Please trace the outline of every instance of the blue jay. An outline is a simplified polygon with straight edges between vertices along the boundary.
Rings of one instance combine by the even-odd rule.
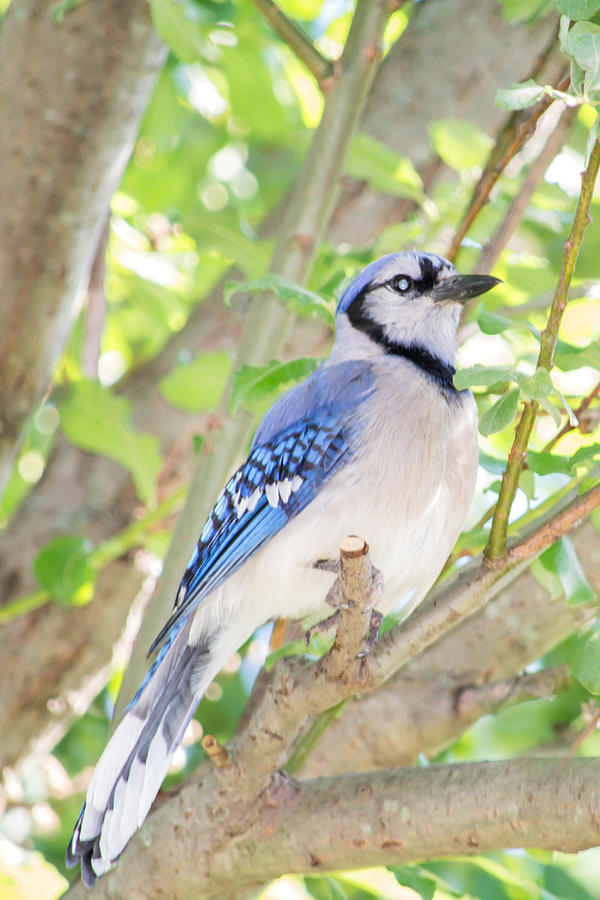
[[[474,492],[478,458],[476,406],[470,391],[458,391],[453,384],[457,329],[463,301],[492,289],[498,280],[486,275],[460,275],[450,262],[433,254],[410,251],[387,255],[367,266],[344,291],[336,309],[336,339],[330,355],[308,379],[278,400],[259,425],[246,461],[228,481],[205,524],[181,582],[172,614],[150,649],[158,655],[98,762],[67,852],[67,865],[74,866],[80,858],[84,881],[89,887],[112,866],[148,813],[184,731],[206,689],[230,656],[265,622],[279,617],[298,618],[321,611],[336,574],[314,563],[337,558],[339,541],[351,532],[368,539],[373,564],[383,573],[384,585],[377,611],[384,614],[401,605],[412,609],[432,586],[457,538]]]

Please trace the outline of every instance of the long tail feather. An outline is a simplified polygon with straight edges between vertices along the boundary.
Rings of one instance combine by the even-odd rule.
[[[197,643],[189,643],[191,623],[188,619],[150,679],[139,693],[112,736],[98,763],[89,786],[87,796],[66,854],[67,867],[73,867],[80,861],[83,880],[89,888],[114,864],[133,834],[142,824],[168,770],[171,758],[206,688],[236,647],[231,648],[218,638],[218,632]]]

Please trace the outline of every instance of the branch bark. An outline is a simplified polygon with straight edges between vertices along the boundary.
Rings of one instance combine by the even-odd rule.
[[[51,0],[24,0],[9,6],[0,31],[0,119],[12,124],[0,130],[2,230],[0,237],[0,314],[5,325],[0,332],[0,491],[6,480],[27,421],[47,387],[54,366],[71,327],[76,299],[87,283],[111,197],[116,188],[131,151],[143,112],[166,53],[153,30],[148,5],[141,0],[124,4],[118,0],[107,0],[100,14],[94,3],[84,3],[71,10],[59,25],[53,18]]]
[[[167,900],[214,897],[256,886],[283,873],[321,871],[403,863],[444,855],[471,854],[517,846],[573,852],[599,844],[600,826],[597,813],[600,803],[600,760],[591,759],[517,759],[505,762],[489,762],[405,769],[297,782],[276,774],[243,819],[223,812],[218,792],[199,803],[199,790],[206,787],[200,779],[185,787],[176,798],[161,807],[148,821],[134,847],[120,861],[120,870],[103,878],[94,889],[99,900],[124,898],[133,883],[139,900],[149,900],[159,895]],[[81,882],[68,892],[71,900],[87,896]],[[222,839],[230,828],[227,843],[215,846],[208,836],[217,832]],[[193,859],[194,866],[181,863]]]
[[[178,821],[176,844],[181,844],[183,832],[189,832],[189,838],[194,844],[195,860],[203,854],[210,886],[206,890],[207,895],[224,889],[213,869],[215,854],[220,852],[229,857],[228,871],[238,871],[236,855],[241,835],[251,828],[265,804],[271,809],[277,802],[270,797],[271,786],[280,784],[275,771],[285,763],[308,719],[355,693],[369,690],[389,677],[400,665],[456,624],[457,612],[467,612],[461,600],[465,582],[468,586],[467,599],[481,606],[484,598],[515,572],[517,563],[510,561],[504,573],[481,566],[473,573],[458,578],[442,597],[422,612],[416,612],[405,625],[386,636],[377,646],[369,659],[369,675],[359,682],[339,679],[335,665],[330,679],[327,657],[316,666],[301,659],[279,665],[275,676],[242,732],[233,743],[229,755],[230,765],[221,769],[201,767],[198,782],[207,815],[200,820],[193,816],[193,824],[181,823],[182,810],[198,803],[196,788],[186,784],[178,796],[170,799],[150,817],[150,822],[159,822],[159,832],[151,831],[152,841],[165,848],[161,830]],[[131,883],[132,873],[122,862],[118,870],[101,882],[107,897],[119,896],[119,884]],[[168,853],[152,867],[153,878],[171,886],[175,874],[171,868],[173,862]],[[544,531],[542,540],[534,541],[529,537],[516,546],[515,558],[521,564],[526,552],[539,553],[544,540],[554,538]],[[124,860],[145,854],[149,824],[133,842]],[[284,865],[276,850],[269,848],[278,868],[274,873],[267,866],[263,877],[291,870],[287,858]],[[190,874],[185,871],[177,888],[182,897],[191,889]],[[302,840],[303,834],[300,826],[286,825],[293,845]],[[586,515],[590,510],[579,505],[576,513],[564,520],[564,529],[573,527],[575,515]],[[375,853],[364,864],[375,864],[382,859]],[[281,815],[285,816],[290,797],[286,794]],[[505,844],[487,843],[483,840],[484,849]],[[477,834],[481,823],[476,819],[473,824]],[[494,840],[502,840],[496,831]],[[328,860],[323,867],[333,867]],[[424,855],[421,843],[420,858]]]
[[[320,85],[334,74],[334,63],[322,56],[308,37],[297,25],[286,16],[273,0],[253,0],[254,4],[276,32],[288,45],[298,58],[308,69]]]

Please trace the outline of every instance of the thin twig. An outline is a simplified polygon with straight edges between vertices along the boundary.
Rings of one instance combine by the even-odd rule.
[[[298,58],[309,70],[320,85],[335,74],[334,63],[322,56],[302,29],[289,19],[272,0],[253,0],[255,5],[274,30],[290,48]]]
[[[140,545],[143,537],[151,527],[161,523],[173,514],[185,497],[185,488],[179,488],[141,518],[128,525],[118,533],[108,538],[90,552],[89,563],[96,570],[100,570],[123,555],[129,550]],[[48,590],[40,589],[34,592],[6,603],[0,609],[0,626],[45,605],[54,599]]]
[[[566,664],[547,669],[543,669],[539,671],[480,685],[471,685],[463,687],[456,693],[455,711],[459,718],[471,722],[486,714],[509,704],[513,705],[527,699],[552,697],[569,682],[569,668]]]
[[[201,740],[201,745],[209,758],[217,768],[226,768],[229,764],[229,758],[226,750],[215,737],[207,733]]]
[[[535,557],[546,548],[569,532],[579,522],[600,505],[600,486],[596,486],[577,499],[573,503],[540,528],[532,535],[524,539],[509,549],[507,556],[508,562],[517,562]]]
[[[489,199],[490,193],[508,164],[511,160],[530,138],[540,117],[554,100],[548,95],[529,109],[516,111],[511,113],[500,133],[480,178],[475,188],[462,221],[445,255],[449,260],[454,261],[464,238],[475,219]],[[571,80],[567,77],[562,79],[558,86],[558,90],[566,90]]]
[[[594,700],[592,698],[593,711],[591,716],[583,731],[578,736],[569,749],[569,750],[565,757],[565,760],[572,759],[587,737],[597,728],[600,721],[600,708],[596,707]]]
[[[341,679],[350,685],[360,679],[361,665],[357,659],[364,645],[379,584],[373,573],[368,554],[368,546],[364,540],[353,536],[348,536],[340,545],[340,574],[329,594],[338,591],[342,605],[339,609],[335,642],[330,651],[320,662],[318,667],[320,674],[329,680]],[[288,773],[294,775],[300,770],[333,720],[340,714],[347,701],[346,699],[334,706],[320,713],[315,719],[294,750],[285,767]]]
[[[482,251],[473,270],[484,274],[490,272],[502,251],[509,241],[520,222],[532,196],[548,167],[563,145],[570,130],[577,113],[577,108],[565,106],[556,124],[539,154],[532,163],[517,194],[511,202],[502,221],[494,234]]]
[[[571,425],[569,420],[563,427],[543,448],[543,452],[548,452],[567,434],[579,427],[579,417],[585,412],[592,402],[594,398],[600,394],[600,381],[589,394],[584,398],[579,406],[574,412],[574,416],[578,420],[577,425]]]
[[[600,162],[600,139],[595,142],[586,170],[582,174],[582,185],[571,232],[565,243],[563,260],[546,328],[542,334],[537,366],[550,370],[561,321],[566,307],[568,292],[585,230],[590,221],[589,211]],[[484,559],[489,564],[496,565],[505,557],[509,513],[517,490],[519,477],[526,460],[527,448],[539,405],[536,400],[526,400],[505,471],[502,477],[502,484],[490,531],[490,536],[484,554]]]

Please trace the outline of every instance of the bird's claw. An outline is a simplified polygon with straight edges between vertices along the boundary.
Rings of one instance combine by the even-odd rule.
[[[307,629],[305,633],[305,643],[307,647],[310,645],[313,635],[317,633],[321,634],[326,632],[336,624],[339,618],[339,610],[336,610],[334,613]]]
[[[379,629],[383,619],[383,615],[375,609],[372,609],[368,632],[366,636],[362,650],[357,655],[357,659],[363,659],[368,656],[379,640]]]

